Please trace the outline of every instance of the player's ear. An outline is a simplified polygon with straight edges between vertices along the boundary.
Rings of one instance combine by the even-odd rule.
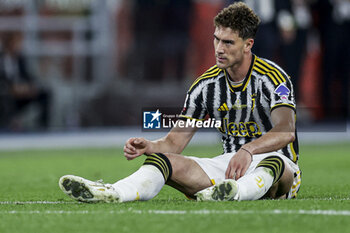
[[[249,38],[245,40],[244,48],[245,52],[249,52],[252,48],[254,43],[254,39],[250,38]]]

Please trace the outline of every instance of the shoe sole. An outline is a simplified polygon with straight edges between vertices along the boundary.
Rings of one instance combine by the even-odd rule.
[[[82,202],[88,203],[107,202],[105,203],[119,202],[119,198],[114,197],[111,195],[102,195],[100,192],[104,190],[96,191],[88,187],[90,186],[85,184],[85,182],[83,178],[71,175],[68,175],[61,178],[59,182],[59,186],[63,192],[69,196],[73,199]],[[103,189],[105,188],[100,188]]]
[[[223,201],[230,201],[234,200],[234,198],[238,190],[236,181],[232,180],[227,180],[229,181],[224,181],[216,186],[213,191],[212,197],[214,200]]]
[[[87,188],[85,184],[82,180],[77,177],[71,176],[65,176],[60,179],[59,184],[60,187],[62,191],[73,199],[83,202],[96,202],[99,201],[95,199],[93,193]]]
[[[238,187],[236,181],[232,180],[225,180],[218,184],[213,187],[212,192],[211,194],[207,195],[202,193],[198,193],[197,198],[198,201],[230,201],[234,200],[234,198],[238,191]]]

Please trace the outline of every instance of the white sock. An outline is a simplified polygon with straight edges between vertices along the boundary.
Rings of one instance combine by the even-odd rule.
[[[164,185],[165,181],[163,176],[159,169],[152,165],[142,165],[136,172],[125,178],[113,184],[113,188],[117,191],[120,196],[121,202],[125,202],[139,200],[149,200],[156,196]]]
[[[274,178],[272,174],[271,173],[270,169],[263,167],[257,167],[253,172],[249,174],[244,176],[237,181],[238,185],[238,192],[234,199],[237,200],[257,200],[261,198],[269,189],[272,186]]]

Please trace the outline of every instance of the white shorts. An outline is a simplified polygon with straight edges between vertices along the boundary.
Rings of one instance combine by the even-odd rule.
[[[225,153],[227,154],[220,155],[213,158],[201,158],[189,156],[189,158],[195,161],[204,171],[208,176],[213,184],[219,183],[225,179],[225,173],[230,160],[236,153]],[[283,159],[286,167],[289,167],[294,174],[294,180],[291,189],[287,195],[287,199],[295,198],[300,187],[301,181],[301,173],[298,165],[293,162],[285,156],[277,152],[269,152],[271,153],[255,154],[254,153],[253,160],[246,172],[246,174],[250,174],[263,159],[269,156],[277,156]]]

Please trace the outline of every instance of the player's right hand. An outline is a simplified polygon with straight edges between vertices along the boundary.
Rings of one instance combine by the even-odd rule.
[[[125,156],[127,160],[131,160],[147,152],[148,148],[149,150],[150,141],[143,138],[132,138],[128,139],[124,147],[124,156]]]

